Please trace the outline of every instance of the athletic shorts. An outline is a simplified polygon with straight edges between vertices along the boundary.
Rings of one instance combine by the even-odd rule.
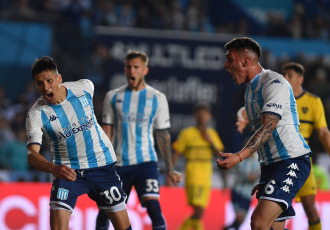
[[[312,195],[316,195],[317,192],[316,187],[316,183],[314,174],[313,170],[313,166],[312,165],[310,174],[308,178],[303,186],[298,192],[295,199],[296,202],[300,202],[301,200],[300,198],[305,196]],[[311,162],[312,164],[312,161]]]
[[[186,185],[186,194],[188,202],[188,204],[195,206],[203,207],[204,208],[208,205],[210,196],[211,188],[211,186],[205,185]]]
[[[128,196],[133,186],[134,186],[138,196],[141,204],[144,205],[142,201],[144,197],[159,197],[159,178],[158,167],[157,162],[152,161],[146,162],[140,164],[127,166],[116,166],[116,170],[120,178],[123,183],[123,189]]]
[[[251,201],[253,197],[251,196],[249,199],[244,196],[243,196],[238,192],[233,189],[231,191],[231,199],[235,212],[242,212],[247,213],[249,209]]]
[[[115,163],[113,163],[108,165],[96,168],[89,169],[75,170],[78,178],[74,181],[68,181],[54,177],[52,185],[50,203],[50,210],[60,209],[64,209],[72,212],[76,204],[78,197],[84,194],[88,194],[91,199],[95,201],[99,209],[103,209],[109,212],[117,212],[126,209],[126,195],[122,189],[122,183],[115,169]]]
[[[261,169],[261,175],[259,185],[258,199],[265,199],[280,203],[283,208],[283,213],[275,220],[278,221],[294,218],[295,212],[292,206],[292,202],[300,188],[303,186],[308,177],[310,173],[311,167],[310,158],[310,154],[306,154],[299,157],[288,159],[268,165],[262,166]]]

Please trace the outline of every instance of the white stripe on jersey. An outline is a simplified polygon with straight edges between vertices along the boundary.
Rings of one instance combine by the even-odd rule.
[[[280,161],[285,159],[297,157],[305,154],[311,151],[309,147],[299,132],[299,122],[296,104],[291,86],[283,76],[273,71],[263,69],[261,73],[251,80],[248,84],[247,90],[245,96],[245,108],[249,118],[253,131],[258,130],[261,126],[261,114],[266,112],[278,114],[281,118],[281,119],[267,142],[258,150],[259,160],[260,164],[269,164]]]
[[[108,92],[105,97],[103,111],[103,123],[114,125],[116,130],[115,142],[114,144],[118,161],[118,165],[124,166],[137,164],[150,161],[157,161],[157,155],[154,148],[154,141],[153,132],[154,128],[159,129],[165,129],[170,128],[169,113],[168,104],[165,95],[153,88],[147,85],[145,89],[138,91],[132,91],[127,88],[127,84],[123,86]]]
[[[43,98],[38,99],[29,112],[27,118],[26,125],[28,140],[27,144],[41,144],[42,138],[43,133],[51,146],[51,150],[53,154],[55,164],[60,165],[64,164],[74,169],[83,169],[99,167],[109,164],[116,161],[116,157],[111,143],[98,123],[97,123],[93,108],[92,95],[93,97],[94,87],[91,81],[85,79],[75,82],[66,82],[62,84],[67,88],[68,92],[67,98],[61,103],[57,105],[48,104]]]

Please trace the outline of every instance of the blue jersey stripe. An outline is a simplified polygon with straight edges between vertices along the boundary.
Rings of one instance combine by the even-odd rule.
[[[116,107],[117,95],[119,94],[115,94],[112,99],[111,101],[111,105],[114,112],[115,120],[116,121],[118,121],[118,117]],[[118,145],[118,139],[117,135],[115,135],[115,139],[113,145],[114,143],[114,148],[116,149]]]
[[[82,130],[85,143],[85,149],[88,161],[88,165],[90,169],[97,166],[96,158],[95,156],[95,152],[93,148],[93,141],[90,129],[84,129],[83,132]],[[83,106],[84,105],[86,107],[87,103],[85,95],[80,98],[84,98],[86,100],[82,100],[70,99],[69,101],[71,104],[79,120],[79,126],[85,125],[88,121],[88,120],[84,111]],[[68,93],[74,94],[69,89]],[[87,102],[92,103],[90,100]],[[83,105],[81,104],[84,103]],[[93,163],[90,162],[95,162]]]
[[[158,102],[156,96],[154,96],[153,99],[152,111],[151,111],[149,123],[148,128],[148,133],[150,133],[152,122],[155,115],[156,111],[158,107]],[[149,139],[149,148],[150,158],[152,161],[156,161],[155,155],[156,153],[154,152],[153,145],[149,136],[148,135]]]
[[[277,149],[278,149],[279,155],[283,160],[283,158],[285,159],[289,158],[289,154],[288,154],[287,150],[284,145],[280,138],[276,128],[275,128],[272,134],[273,138],[274,138]]]
[[[106,163],[107,164],[109,164],[113,162],[113,159],[110,152],[109,148],[107,147],[102,139],[100,131],[98,125],[95,125],[96,124],[97,124],[96,118],[94,113],[93,102],[92,96],[86,91],[83,92],[85,92],[90,106],[91,106],[92,116],[93,121],[95,129],[98,136],[100,145],[103,151]],[[97,166],[97,162],[95,162],[96,167]],[[96,160],[95,156],[94,154],[94,159]],[[93,151],[95,154],[94,150]],[[94,165],[93,163],[92,165]]]
[[[132,94],[130,90],[126,89],[125,91],[123,103],[123,108],[122,108],[124,115],[124,117],[122,121],[122,143],[121,150],[123,158],[123,166],[125,166],[129,165],[129,139],[128,141],[129,133],[129,117],[131,98]]]
[[[265,152],[266,153],[266,157],[268,162],[273,163],[272,154],[270,148],[270,146],[268,142],[267,142],[263,144]]]
[[[250,89],[248,86],[246,92],[245,97],[245,107],[247,115],[249,114],[248,98],[248,97]]]
[[[59,150],[58,139],[54,131],[54,130],[49,121],[49,119],[46,114],[43,110],[42,108],[41,110],[41,119],[44,127],[47,132],[47,133],[52,140],[53,142],[53,147],[55,155],[55,164],[58,165],[62,165],[61,158],[60,153],[59,155]]]
[[[142,142],[142,127],[144,115],[144,110],[146,103],[146,89],[144,89],[139,92],[139,98],[138,103],[137,114],[136,131],[135,129],[136,135],[136,154],[137,162],[138,164],[143,162]]]
[[[264,83],[262,83],[258,92],[258,102],[260,110],[262,110],[262,109],[264,105],[264,101],[262,96],[263,84]]]
[[[64,136],[66,137],[66,140],[68,155],[70,162],[72,168],[80,168],[80,166],[77,153],[77,148],[75,140],[75,137],[72,132],[72,128],[69,120],[62,106],[61,105],[57,105],[52,107],[58,118],[62,128],[64,132]],[[68,95],[69,97],[69,93],[68,91]]]

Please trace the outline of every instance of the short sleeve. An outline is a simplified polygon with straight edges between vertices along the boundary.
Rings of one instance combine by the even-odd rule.
[[[324,109],[322,102],[320,98],[317,98],[315,101],[314,105],[313,103],[313,111],[316,111],[312,114],[315,115],[314,120],[314,125],[315,129],[318,129],[323,127],[327,127],[327,124]]]
[[[177,139],[173,144],[172,146],[174,150],[178,153],[183,154],[185,152],[186,146],[185,136],[185,132],[183,129],[179,134]]]
[[[32,112],[30,112],[27,114],[26,121],[26,128],[27,142],[27,146],[31,144],[36,144],[41,145],[42,143],[42,138],[43,134],[42,129],[42,123],[40,113],[36,111]]]
[[[114,93],[113,91],[109,91],[106,95],[104,99],[103,106],[102,123],[104,124],[113,125],[115,122],[115,115],[113,105],[112,101],[114,100]]]
[[[166,129],[170,128],[170,119],[169,108],[167,100],[165,95],[163,94],[159,94],[157,98],[157,101],[158,105],[155,120],[155,128],[159,130],[160,129]]]
[[[291,87],[288,82],[287,83],[283,77],[283,80],[276,79],[266,84],[263,88],[263,104],[262,113],[266,113],[265,112],[277,114],[282,118],[282,116],[284,112],[285,106],[288,106],[287,102],[290,100],[290,101],[295,100],[292,93],[292,95],[290,95]]]

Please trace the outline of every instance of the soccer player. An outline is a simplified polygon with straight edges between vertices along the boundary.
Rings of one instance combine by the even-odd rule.
[[[153,229],[161,230],[166,229],[166,224],[161,209],[159,201],[159,178],[157,162],[157,154],[154,147],[153,131],[155,130],[158,147],[165,161],[167,169],[167,174],[175,185],[181,181],[181,174],[176,172],[173,168],[172,157],[171,140],[169,132],[170,124],[169,110],[167,100],[164,94],[146,84],[145,77],[148,72],[148,56],[142,52],[131,50],[126,56],[124,70],[127,77],[127,84],[120,87],[107,93],[104,100],[103,115],[103,128],[108,136],[113,141],[118,161],[117,167],[117,171],[123,183],[123,188],[126,194],[129,195],[133,185],[134,186],[139,198],[141,204],[146,208],[152,223]],[[104,212],[99,212],[97,219],[96,229],[107,229],[108,221],[104,216]]]
[[[37,89],[41,96],[35,103],[27,114],[26,124],[28,157],[28,162],[37,169],[44,172],[49,172],[53,174],[53,178],[50,201],[50,225],[52,230],[57,229],[63,230],[68,229],[70,216],[74,209],[77,199],[81,195],[86,194],[97,203],[99,209],[103,210],[111,221],[115,229],[122,230],[131,228],[126,208],[126,195],[122,189],[122,183],[115,170],[116,158],[111,142],[97,122],[93,109],[93,100],[94,86],[91,81],[84,79],[74,82],[62,82],[62,76],[58,72],[57,65],[51,57],[45,56],[35,59],[31,69],[32,75]],[[48,161],[39,153],[43,134],[51,145],[51,149],[54,159],[54,164]]]
[[[205,208],[208,204],[211,191],[213,165],[212,163],[213,155],[220,151],[224,151],[224,146],[216,130],[212,128],[208,127],[208,123],[211,118],[211,109],[209,105],[205,103],[197,103],[194,107],[193,112],[196,123],[195,125],[184,129],[180,132],[177,140],[173,144],[173,149],[175,150],[174,159],[175,163],[181,154],[186,158],[185,176],[185,187],[188,203],[193,209],[193,214],[184,221],[180,228],[182,230],[187,230],[192,228],[196,230],[204,229],[202,222],[203,213]]]
[[[254,133],[244,148],[236,154],[219,152],[218,167],[222,169],[229,169],[240,163],[245,159],[257,151],[260,165],[261,165],[261,175],[259,180],[257,197],[259,201],[251,216],[251,227],[253,230],[266,229],[283,230],[285,227],[285,220],[294,217],[295,213],[292,205],[292,201],[298,191],[303,185],[309,175],[311,166],[310,160],[311,150],[299,132],[299,123],[296,105],[292,89],[290,85],[283,76],[270,70],[263,69],[259,62],[261,55],[261,48],[259,44],[251,38],[245,37],[236,38],[225,44],[226,52],[226,60],[224,64],[225,68],[232,76],[234,81],[238,84],[247,83],[247,89],[245,95],[245,104],[246,112]]]
[[[305,91],[302,86],[304,79],[304,75],[305,69],[300,63],[290,62],[283,65],[282,68],[284,76],[288,81],[292,87],[297,106],[297,110],[299,115],[300,126],[299,131],[305,139],[307,143],[312,134],[314,129],[316,130],[319,138],[324,148],[330,156],[330,133],[327,124],[323,105],[321,99],[317,96]],[[316,208],[315,201],[316,191],[317,187],[313,171],[313,166],[312,166],[310,175],[304,185],[297,194],[296,199],[297,202],[301,201],[308,219],[309,226],[309,230],[321,230],[322,228],[319,215]]]

